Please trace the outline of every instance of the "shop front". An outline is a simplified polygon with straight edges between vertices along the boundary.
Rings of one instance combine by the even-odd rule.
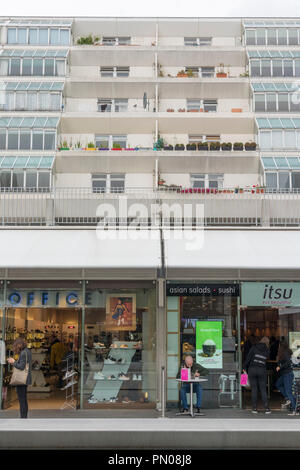
[[[28,387],[29,409],[100,408],[156,408],[156,310],[155,283],[151,281],[109,281],[10,281],[3,283],[1,302],[2,312],[1,323],[2,339],[5,345],[5,357],[13,356],[12,345],[15,339],[21,336],[25,338],[32,353],[32,385]],[[12,410],[19,408],[15,389],[9,385],[11,370],[5,359],[1,367],[1,392],[2,409]]]
[[[191,355],[197,363],[209,370],[208,381],[203,384],[203,407],[207,408],[228,407],[240,407],[240,398],[238,374],[239,370],[238,319],[239,284],[232,282],[221,283],[210,282],[192,283],[169,281],[166,289],[167,297],[167,406],[171,408],[179,406],[179,386],[176,376],[181,365],[187,355]]]
[[[300,282],[276,282],[268,281],[260,282],[245,282],[241,283],[241,305],[240,309],[241,333],[241,341],[242,359],[245,360],[252,344],[254,344],[261,338],[265,336],[270,340],[270,352],[269,359],[267,363],[267,390],[270,401],[270,407],[273,409],[281,409],[280,403],[283,398],[276,387],[276,381],[278,377],[276,370],[278,350],[280,341],[286,341],[293,353],[292,360],[295,378],[300,380]],[[243,387],[243,403],[245,407],[251,407],[250,390]]]

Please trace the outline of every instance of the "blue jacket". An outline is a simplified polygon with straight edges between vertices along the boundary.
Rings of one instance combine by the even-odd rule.
[[[26,355],[27,357],[27,361],[29,364],[29,370],[26,385],[31,385],[32,383],[31,369],[32,367],[32,358],[31,351],[27,348],[21,351],[21,352],[18,360],[14,362],[13,366],[20,370],[24,370],[26,365]]]

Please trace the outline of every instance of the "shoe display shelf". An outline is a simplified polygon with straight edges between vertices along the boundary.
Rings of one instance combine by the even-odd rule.
[[[113,343],[113,347],[111,347],[108,354],[108,358],[104,360],[103,369],[102,367],[101,373],[106,377],[113,375],[116,379],[112,380],[105,379],[97,380],[92,395],[94,400],[98,402],[103,402],[105,403],[110,401],[111,397],[117,397],[124,382],[128,381],[119,380],[118,376],[121,373],[127,374],[128,370],[132,363],[132,360],[136,352],[136,348],[134,346],[137,342],[117,342],[119,341]],[[129,347],[126,348],[120,346],[125,344]],[[108,359],[111,356],[115,361]],[[121,358],[122,362],[118,362]]]

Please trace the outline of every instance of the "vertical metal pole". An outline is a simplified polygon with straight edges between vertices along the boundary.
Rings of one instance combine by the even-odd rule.
[[[3,291],[4,297],[2,315],[2,323],[1,327],[2,331],[2,335],[1,337],[2,341],[5,341],[5,334],[6,314],[6,298],[7,292],[6,294],[7,288],[7,284],[5,279],[4,281],[4,287]],[[2,409],[2,405],[3,389],[2,391],[3,383],[3,365],[1,362],[0,367],[0,410]],[[5,352],[6,354],[6,350],[5,348]]]
[[[238,342],[238,380],[239,402],[239,406],[241,410],[242,408],[242,390],[240,382],[240,379],[242,367],[241,344],[241,332],[240,311],[240,297],[238,297],[237,302],[237,322]]]
[[[161,407],[162,413],[161,418],[165,418],[165,368],[166,367],[162,366],[161,371]]]
[[[81,356],[80,363],[81,361],[80,374],[80,409],[83,409],[83,397],[84,377],[84,363],[85,343],[84,345],[85,337],[85,305],[86,291],[86,287],[85,280],[83,280],[82,283],[82,310],[81,331]]]

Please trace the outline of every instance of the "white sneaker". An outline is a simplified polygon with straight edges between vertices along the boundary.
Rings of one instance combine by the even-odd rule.
[[[95,372],[94,375],[94,380],[105,380],[106,378],[107,377],[100,372]]]
[[[91,404],[95,404],[98,403],[98,400],[94,398],[91,398],[87,401]]]
[[[294,410],[295,411],[293,411],[290,413],[288,413],[288,416],[299,416],[299,412],[298,412]]]

